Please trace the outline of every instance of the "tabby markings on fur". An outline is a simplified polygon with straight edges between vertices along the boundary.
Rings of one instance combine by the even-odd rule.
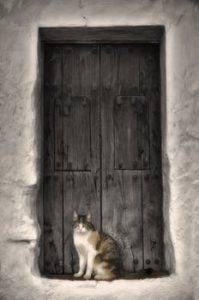
[[[79,215],[74,211],[73,220],[73,234],[74,244],[76,248],[78,254],[79,260],[79,271],[73,275],[76,277],[80,277],[82,276],[86,279],[90,279],[93,273],[94,275],[94,279],[99,280],[111,280],[119,277],[121,269],[121,265],[120,252],[118,246],[116,242],[109,234],[99,233],[91,222],[91,216],[89,213],[87,216]]]

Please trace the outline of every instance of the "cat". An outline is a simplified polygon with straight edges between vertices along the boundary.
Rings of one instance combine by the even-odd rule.
[[[120,253],[119,248],[116,242],[110,235],[103,233],[99,233],[91,222],[91,214],[83,215],[79,215],[74,211],[73,218],[73,236],[74,244],[78,254],[79,260],[79,271],[73,275],[76,277],[80,277],[82,276],[86,279],[90,279],[93,273],[94,275],[94,279],[99,280],[112,280],[120,276],[121,266],[121,257]]]

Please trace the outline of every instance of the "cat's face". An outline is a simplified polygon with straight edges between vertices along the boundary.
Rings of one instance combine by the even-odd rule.
[[[94,226],[93,225],[91,222],[91,216],[90,214],[86,215],[79,215],[75,212],[74,211],[73,218],[73,228],[74,232],[79,233],[83,233],[81,234],[87,233],[94,230]]]

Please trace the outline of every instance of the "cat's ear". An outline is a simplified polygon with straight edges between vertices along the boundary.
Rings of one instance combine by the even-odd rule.
[[[76,211],[74,211],[73,214],[73,220],[74,222],[78,220],[78,215]]]
[[[91,213],[88,213],[86,217],[86,219],[89,223],[91,220]]]

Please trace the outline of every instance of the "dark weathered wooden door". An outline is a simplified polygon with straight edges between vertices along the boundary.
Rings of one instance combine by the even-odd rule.
[[[44,195],[44,267],[46,273],[54,274],[73,273],[77,268],[77,258],[72,241],[71,230],[73,209],[84,214],[90,211],[93,216],[93,222],[98,230],[102,230],[111,234],[118,242],[121,248],[123,263],[125,270],[133,272],[145,268],[152,268],[159,271],[162,267],[162,205],[161,160],[160,109],[159,57],[159,48],[157,44],[150,45],[128,44],[124,45],[114,44],[107,45],[93,44],[70,44],[65,45],[45,45],[44,80],[45,85],[44,94]]]
[[[77,267],[77,260],[72,242],[71,229],[73,211],[76,210],[83,215],[89,211],[93,214],[96,228],[100,229],[100,174],[99,109],[99,46],[76,45],[58,46],[51,45],[45,47],[45,62],[44,66],[45,84],[45,103],[44,112],[45,116],[44,169],[44,262],[45,272],[59,274],[73,272]]]
[[[119,242],[122,248],[124,269],[130,271],[136,271],[145,268],[151,268],[159,271],[162,267],[162,196],[161,173],[161,150],[160,105],[159,60],[159,49],[157,45],[103,45],[101,51],[102,92],[101,96],[102,126],[102,222],[103,230],[113,235]]]

